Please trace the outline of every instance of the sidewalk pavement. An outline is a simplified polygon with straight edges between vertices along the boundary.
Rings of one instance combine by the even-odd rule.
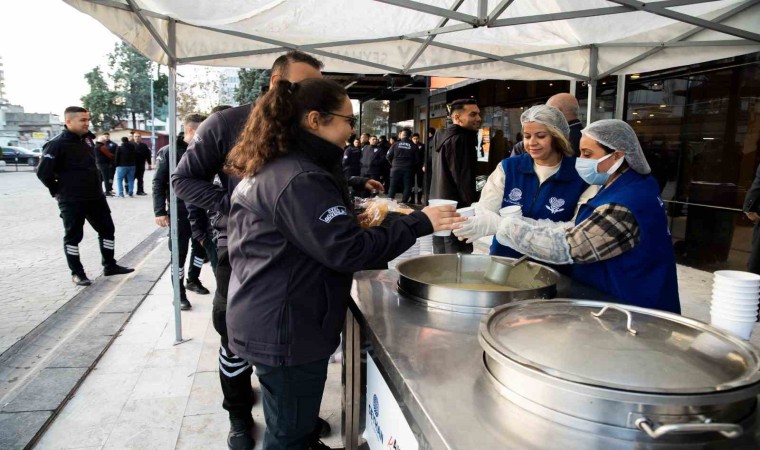
[[[226,438],[229,427],[227,412],[221,407],[222,397],[218,373],[219,336],[211,323],[211,306],[215,283],[209,264],[203,266],[201,281],[213,293],[203,296],[188,291],[188,297],[193,306],[192,310],[181,312],[184,343],[176,345],[169,269],[165,272],[122,331],[37,444],[36,449],[226,449]],[[341,416],[341,363],[330,363],[328,370],[328,378],[320,416],[329,422],[333,432],[324,442],[333,448],[342,448],[340,424]],[[254,375],[251,380],[258,397],[253,411],[257,448],[261,448],[264,420],[258,379]]]
[[[182,313],[183,337],[190,340],[175,347],[170,278],[167,270],[108,350],[40,440],[37,449],[224,449],[228,429],[227,414],[221,407],[222,398],[218,380],[217,365],[218,337],[211,323],[211,295],[203,296],[187,292],[194,309]],[[679,285],[684,316],[709,321],[709,306],[713,274],[678,265]],[[333,433],[324,442],[334,448],[342,447],[340,424],[341,364],[329,364],[328,379],[320,415],[332,425]],[[256,422],[257,448],[260,448],[264,423],[261,402],[258,398],[253,412]],[[214,287],[213,276],[205,265],[201,280],[212,292]],[[756,325],[751,342],[760,346],[760,325]],[[252,381],[255,389],[260,391],[255,376]]]

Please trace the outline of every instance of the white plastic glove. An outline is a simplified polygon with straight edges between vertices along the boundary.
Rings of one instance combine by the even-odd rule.
[[[460,240],[465,240],[469,244],[482,237],[495,234],[498,228],[501,217],[496,213],[488,210],[477,208],[475,216],[469,217],[467,221],[462,224],[461,228],[452,231]]]
[[[556,264],[571,264],[570,248],[566,238],[566,227],[570,223],[554,222],[550,224],[541,224],[536,220],[514,216],[509,216],[502,219],[497,230],[496,237],[498,242],[530,257],[539,261]]]

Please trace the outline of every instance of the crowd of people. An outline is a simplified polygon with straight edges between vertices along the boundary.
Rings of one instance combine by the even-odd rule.
[[[384,265],[408,249],[419,237],[450,229],[452,236],[433,237],[434,253],[472,253],[474,240],[492,236],[490,254],[514,257],[528,255],[626,303],[678,313],[680,309],[674,258],[660,191],[632,128],[621,120],[599,120],[584,128],[578,119],[578,103],[571,94],[559,94],[521,114],[521,140],[495,168],[480,193],[476,188],[478,132],[483,122],[475,99],[456,100],[449,105],[450,126],[442,130],[429,129],[425,140],[406,128],[396,136],[355,135],[355,118],[346,89],[322,76],[323,63],[309,55],[293,50],[277,58],[271,70],[270,89],[254,104],[218,108],[208,117],[197,114],[186,116],[177,143],[176,170],[169,174],[169,146],[156,152],[152,194],[156,225],[169,226],[168,191],[171,182],[177,197],[181,308],[191,309],[185,290],[209,293],[197,277],[205,260],[209,259],[216,278],[212,322],[220,336],[219,367],[224,409],[229,412],[230,428],[227,442],[229,449],[250,449],[254,447],[252,407],[256,399],[250,383],[254,372],[260,382],[266,425],[264,449],[325,449],[319,438],[330,432],[327,423],[318,417],[330,356],[339,345],[354,272]],[[142,169],[152,161],[138,133],[116,146],[105,133],[92,148],[87,110],[69,107],[66,111],[66,131],[47,145],[37,175],[59,202],[65,230],[64,249],[75,283],[89,282],[77,256],[85,219],[99,233],[105,275],[131,272],[113,260],[114,228],[104,195],[113,195],[114,176],[119,196],[132,195],[136,177],[138,196],[143,194]],[[352,197],[386,193],[389,197],[418,206],[413,213],[383,226],[360,228]],[[431,199],[454,200],[458,206],[423,207]],[[460,217],[455,208],[474,207],[474,217]]]

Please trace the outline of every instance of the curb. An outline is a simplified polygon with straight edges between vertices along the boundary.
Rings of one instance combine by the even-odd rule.
[[[135,267],[135,272],[126,277],[97,277],[90,286],[82,290],[57,311],[0,356],[0,369],[8,383],[0,388],[0,449],[28,449],[33,447],[119,334],[169,265],[166,253],[158,250],[165,249],[166,229],[157,229],[119,260],[120,264]]]

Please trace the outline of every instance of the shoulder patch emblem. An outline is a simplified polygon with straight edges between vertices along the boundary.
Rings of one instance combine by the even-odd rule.
[[[340,216],[347,216],[347,209],[343,206],[335,206],[330,208],[329,208],[324,212],[320,215],[319,220],[320,220],[326,223],[330,223],[335,217]]]

